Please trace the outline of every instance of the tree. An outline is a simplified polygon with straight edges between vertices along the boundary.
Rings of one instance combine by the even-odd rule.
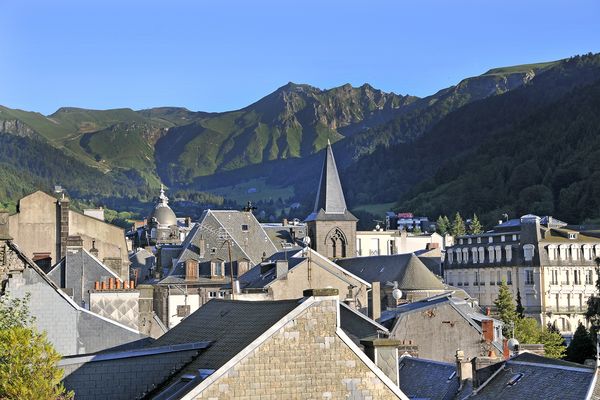
[[[595,359],[596,351],[593,338],[584,325],[580,322],[566,351],[566,360],[583,364],[586,359]]]
[[[586,318],[590,323],[590,332],[593,337],[597,337],[597,335],[600,329],[600,257],[595,258],[596,266],[596,273],[598,277],[595,284],[596,289],[596,293],[589,297],[587,302],[588,308],[586,312]]]
[[[56,365],[61,357],[54,349],[46,337],[45,333],[38,333],[32,325],[34,319],[29,315],[28,296],[22,299],[11,298],[6,294],[0,297],[0,361],[0,399],[42,399],[47,400],[70,399],[74,396],[71,392],[67,392],[61,382],[63,371]]]
[[[506,280],[503,279],[500,286],[499,290],[498,297],[494,302],[500,319],[504,324],[503,329],[503,335],[508,338],[510,334],[510,325],[515,323],[517,318],[517,314],[515,310],[515,306],[511,292],[506,283]]]
[[[520,318],[524,318],[524,308],[522,304],[522,298],[521,300],[520,290],[518,290],[517,293],[516,306],[515,311],[518,317]]]
[[[515,336],[521,344],[543,344],[544,348],[545,356],[552,358],[562,358],[565,352],[564,340],[560,334],[550,329],[543,329],[534,318],[524,317],[526,318],[517,318],[515,321]]]
[[[466,230],[464,222],[459,212],[456,212],[454,220],[451,229],[451,234],[454,236],[461,236],[466,234]]]
[[[473,234],[479,234],[483,232],[483,228],[476,214],[474,214],[470,225],[470,233]]]
[[[448,233],[450,227],[449,226],[449,222],[446,216],[442,216],[440,215],[437,220],[437,232],[442,236]]]

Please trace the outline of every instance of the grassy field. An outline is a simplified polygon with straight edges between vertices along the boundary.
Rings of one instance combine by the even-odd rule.
[[[496,68],[487,71],[484,75],[504,75],[514,73],[526,72],[530,70],[538,70],[547,68],[553,66],[561,61],[553,61],[551,62],[536,63],[530,64],[525,64],[513,66]]]
[[[360,205],[353,208],[352,210],[365,211],[375,215],[383,215],[385,212],[390,211],[395,204],[395,202],[389,202],[391,203],[368,204]]]
[[[268,186],[266,183],[264,178],[260,178],[243,182],[245,183],[232,186],[225,186],[208,190],[211,191],[210,192],[236,201],[241,204],[243,204],[247,201],[256,202],[260,200],[266,201],[271,200],[275,201],[280,198],[284,200],[295,195],[292,187],[284,187],[280,188]],[[249,193],[250,189],[256,189],[256,191]]]

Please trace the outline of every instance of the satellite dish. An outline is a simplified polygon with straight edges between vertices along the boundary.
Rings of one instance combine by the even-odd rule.
[[[311,242],[311,240],[309,236],[305,236],[302,241],[305,246],[309,246]]]
[[[512,338],[508,340],[508,347],[510,351],[514,351],[518,350],[519,344],[518,340],[516,338]]]
[[[399,300],[402,296],[403,293],[402,292],[400,289],[397,288],[392,291],[392,296],[393,296],[395,300]]]

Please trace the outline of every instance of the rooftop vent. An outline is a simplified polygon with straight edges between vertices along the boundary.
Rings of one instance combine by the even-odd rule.
[[[523,373],[520,373],[516,374],[509,380],[507,384],[508,386],[512,386],[516,384],[521,380],[524,375]]]

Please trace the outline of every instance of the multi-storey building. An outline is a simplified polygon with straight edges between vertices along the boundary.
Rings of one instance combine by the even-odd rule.
[[[525,215],[519,219],[509,220],[482,234],[457,237],[455,245],[446,249],[444,264],[444,274],[447,284],[461,288],[478,300],[481,306],[493,308],[493,302],[497,297],[500,283],[505,279],[516,300],[518,292],[527,315],[535,318],[542,324],[552,323],[565,334],[573,332],[579,322],[586,323],[584,315],[587,308],[587,300],[595,291],[595,282],[598,277],[595,271],[595,259],[600,256],[600,231],[580,226],[572,226],[551,217],[542,218],[532,215]]]

